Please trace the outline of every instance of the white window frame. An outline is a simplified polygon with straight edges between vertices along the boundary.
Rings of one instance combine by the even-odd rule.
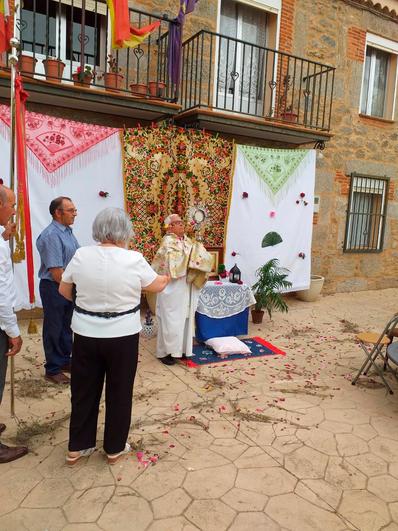
[[[275,50],[278,50],[279,46],[280,26],[280,18],[282,6],[282,0],[234,0],[240,3],[245,4],[260,9],[277,16],[277,26],[275,44]],[[217,11],[217,33],[220,33],[221,19],[221,6],[222,0],[218,0]],[[218,88],[217,77],[215,74],[213,82],[213,101],[215,105],[218,98],[217,89]],[[278,65],[278,56],[276,56],[273,75],[275,79]],[[218,57],[219,49],[219,40],[216,39],[215,56]],[[276,95],[274,93],[273,98],[272,107],[275,108],[275,99]],[[237,112],[233,110],[226,111],[223,112]]]
[[[376,48],[393,55],[397,56],[397,65],[395,78],[393,95],[391,116],[385,118],[394,120],[395,114],[395,109],[397,94],[398,72],[398,42],[373,34],[367,32],[365,45],[361,87],[359,105],[359,114],[363,114],[361,110],[364,87],[366,56],[367,47]],[[374,64],[371,68],[369,79],[369,86],[372,82],[373,87],[374,73]],[[380,118],[367,112],[366,112],[366,116]],[[369,98],[368,105],[368,110],[371,103],[371,98]]]

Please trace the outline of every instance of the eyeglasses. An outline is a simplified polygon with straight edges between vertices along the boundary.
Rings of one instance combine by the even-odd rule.
[[[171,222],[170,225],[182,225],[185,223],[182,221],[174,221],[176,222]]]
[[[77,213],[77,209],[76,208],[64,209],[60,208],[57,210],[59,210],[70,213]]]

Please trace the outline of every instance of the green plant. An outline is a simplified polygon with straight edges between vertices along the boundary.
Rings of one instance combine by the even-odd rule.
[[[93,76],[94,72],[91,66],[89,65],[85,65],[83,69],[81,66],[77,67],[76,72],[75,72],[78,76],[78,80],[81,81],[85,81],[86,78],[90,78],[90,80]]]
[[[108,54],[107,56],[108,72],[116,73],[119,74],[122,72],[122,68],[118,66],[117,59],[112,54]]]
[[[292,285],[291,281],[286,280],[289,273],[287,269],[279,267],[279,260],[275,258],[268,261],[256,271],[257,282],[253,286],[253,292],[256,300],[255,309],[259,311],[263,309],[267,310],[270,319],[274,310],[284,312],[288,312],[288,306],[282,297],[281,290],[290,288]]]

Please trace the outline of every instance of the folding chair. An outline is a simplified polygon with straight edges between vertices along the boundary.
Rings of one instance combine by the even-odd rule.
[[[370,332],[364,332],[357,335],[356,338],[364,352],[366,356],[366,358],[362,366],[353,380],[351,385],[355,385],[358,379],[362,374],[366,375],[372,366],[373,366],[380,377],[389,393],[394,394],[384,375],[383,370],[376,362],[379,356],[383,362],[383,368],[391,370],[393,372],[388,364],[387,353],[383,354],[383,348],[390,344],[394,329],[398,323],[398,312],[389,320],[381,334]]]

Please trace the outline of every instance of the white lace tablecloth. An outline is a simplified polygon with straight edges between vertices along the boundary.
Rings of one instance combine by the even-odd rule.
[[[223,318],[232,316],[241,312],[256,302],[252,291],[249,285],[226,282],[219,283],[218,281],[208,281],[202,289],[200,293],[197,312],[212,318]]]

